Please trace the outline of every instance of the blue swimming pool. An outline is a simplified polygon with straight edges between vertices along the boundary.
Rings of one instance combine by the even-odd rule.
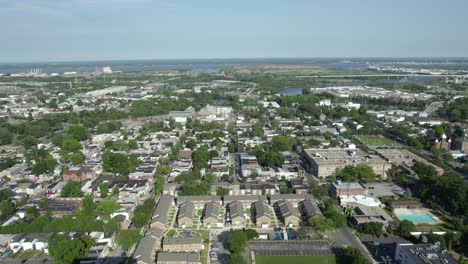
[[[427,214],[422,213],[420,214],[411,214],[399,215],[398,217],[403,220],[407,220],[412,222],[416,224],[423,223],[434,223],[436,222],[431,216]]]

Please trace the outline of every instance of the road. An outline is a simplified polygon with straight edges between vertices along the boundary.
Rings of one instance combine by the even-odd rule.
[[[346,246],[355,248],[360,250],[362,254],[368,258],[371,263],[378,263],[373,258],[371,254],[358,238],[352,232],[350,228],[346,227],[347,228],[341,228],[331,232],[327,232],[327,237],[336,241],[332,244],[337,247],[341,247]]]
[[[443,102],[435,102],[431,103],[426,109],[425,112],[428,112],[426,113],[431,114],[435,112],[441,107],[443,106]]]

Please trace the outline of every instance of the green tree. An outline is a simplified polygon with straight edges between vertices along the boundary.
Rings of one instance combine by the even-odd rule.
[[[320,215],[316,215],[308,221],[309,226],[310,226],[315,230],[320,231],[324,231],[331,230],[334,228],[334,224],[332,220],[324,217],[325,216]]]
[[[245,245],[247,241],[247,233],[241,230],[235,230],[231,232],[230,232],[228,236],[228,247],[231,252],[236,255],[240,255],[244,249]]]
[[[217,195],[221,197],[224,197],[228,195],[229,194],[229,190],[228,188],[218,187],[217,190]]]
[[[6,219],[11,216],[14,212],[14,209],[7,200],[4,200],[0,202],[0,220],[2,221]]]
[[[72,239],[66,235],[57,234],[53,234],[49,239],[49,253],[57,264],[70,264],[74,263],[79,259],[85,257],[94,243],[94,239],[88,236],[82,236],[78,238]]]
[[[371,264],[371,263],[358,249],[349,247],[343,247],[342,249],[341,247],[341,252],[340,259],[342,259],[343,260],[339,262],[345,263],[354,264]]]
[[[336,173],[336,177],[344,181],[357,181],[357,180],[365,182],[374,182],[377,176],[371,167],[365,164],[359,164],[354,166],[350,165],[346,166],[340,170]]]
[[[70,126],[67,132],[67,133],[75,139],[79,141],[82,141],[88,139],[90,136],[89,132],[85,127],[76,125],[72,125],[74,126]]]
[[[61,193],[61,197],[81,197],[83,196],[83,192],[81,191],[81,187],[80,183],[74,181],[70,181],[62,188]]]
[[[83,197],[81,205],[81,211],[86,215],[92,215],[95,209],[96,209],[96,205],[92,196],[90,195],[85,195],[87,196]]]
[[[135,227],[140,228],[146,225],[147,225],[151,218],[156,205],[155,201],[152,199],[148,199],[143,202],[143,204],[139,205],[135,208],[132,220]]]
[[[116,239],[117,243],[125,250],[127,251],[128,250],[134,245],[142,239],[142,236],[138,230],[130,229],[126,230],[121,230],[117,236]]]
[[[99,187],[100,193],[100,197],[103,198],[107,198],[109,193],[109,183],[107,182],[104,182],[100,183]]]
[[[114,173],[124,174],[128,174],[132,172],[136,171],[137,167],[141,164],[141,161],[133,155],[129,156],[125,154],[119,153],[114,153],[109,151],[105,151],[102,157],[104,170]]]
[[[40,215],[38,209],[35,207],[27,207],[25,210],[25,217],[29,219],[34,219],[38,217]]]
[[[82,147],[81,143],[77,140],[73,138],[74,139],[67,139],[63,140],[62,145],[62,149],[67,153],[71,152],[75,152],[82,149]]]
[[[416,229],[415,224],[411,222],[412,221],[404,220],[400,222],[396,230],[397,234],[398,234],[402,237],[407,238],[411,237],[411,232],[414,232]]]
[[[383,223],[377,222],[368,222],[361,225],[361,229],[363,233],[372,235],[379,236],[383,234]]]

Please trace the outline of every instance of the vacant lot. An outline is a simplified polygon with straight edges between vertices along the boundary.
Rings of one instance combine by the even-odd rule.
[[[256,264],[281,264],[285,263],[304,264],[316,263],[317,264],[333,264],[337,263],[335,255],[315,255],[311,256],[256,256]]]

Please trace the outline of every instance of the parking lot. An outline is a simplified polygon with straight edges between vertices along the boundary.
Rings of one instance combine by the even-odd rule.
[[[252,241],[247,244],[247,246],[250,251],[254,251],[256,255],[265,256],[285,256],[308,255],[328,255],[333,254],[333,250],[329,243],[325,241],[263,241]]]

